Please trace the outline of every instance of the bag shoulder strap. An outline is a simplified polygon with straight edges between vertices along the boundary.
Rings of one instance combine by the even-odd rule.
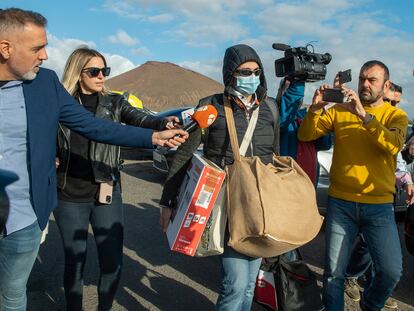
[[[241,156],[240,154],[238,141],[236,133],[234,120],[231,105],[228,99],[225,95],[223,95],[224,105],[225,117],[228,130],[230,138],[230,141],[234,158],[237,162],[241,160]]]
[[[247,150],[252,140],[252,137],[257,123],[259,112],[259,107],[256,107],[253,112],[250,118],[249,124],[242,142],[239,149],[241,156],[245,156]]]

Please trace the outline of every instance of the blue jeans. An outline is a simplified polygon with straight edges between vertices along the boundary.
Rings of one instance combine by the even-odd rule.
[[[219,295],[216,306],[216,310],[223,311],[250,311],[254,294],[255,285],[262,259],[260,258],[254,258],[238,253],[230,247],[226,245],[222,256],[221,257],[221,283]]]
[[[84,269],[86,261],[87,249],[88,228],[90,223],[92,227],[97,248],[100,271],[100,276],[98,286],[98,311],[110,310],[113,302],[120,279],[122,266],[123,246],[123,210],[121,194],[118,186],[115,186],[113,192],[112,203],[108,205],[93,202],[85,203],[76,203],[59,200],[58,205],[54,212],[55,219],[59,229],[63,243],[65,256],[64,283],[67,310],[82,310],[83,285]]]
[[[323,295],[325,306],[327,311],[337,310],[344,311],[344,278],[351,252],[352,246],[358,233],[362,234],[367,244],[374,266],[375,274],[371,283],[363,292],[363,302],[371,310],[381,310],[400,278],[402,270],[402,256],[399,238],[392,203],[386,204],[368,204],[352,202],[329,197],[329,207],[327,212],[325,233],[326,237],[326,244]]]
[[[29,226],[6,236],[0,236],[0,291],[2,295],[2,311],[25,311],[27,306],[26,287],[29,276],[32,269],[39,250],[41,235],[41,230],[37,221]]]
[[[366,283],[366,287],[368,287],[373,278],[374,274],[374,270],[371,257],[369,252],[368,247],[362,235],[359,234],[354,244],[352,249],[350,259],[346,271],[345,278],[358,278],[365,275]]]

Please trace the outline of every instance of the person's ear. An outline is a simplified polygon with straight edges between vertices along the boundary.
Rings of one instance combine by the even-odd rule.
[[[6,60],[9,59],[13,49],[12,46],[11,42],[7,40],[3,40],[1,41],[0,42],[0,54],[2,57],[2,58]]]
[[[386,81],[385,82],[383,87],[383,91],[385,92],[389,90],[391,86],[391,82],[392,81],[388,80]]]

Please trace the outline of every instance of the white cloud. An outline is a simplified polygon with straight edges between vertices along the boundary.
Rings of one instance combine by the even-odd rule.
[[[388,16],[376,11],[358,13],[354,11],[356,3],[344,1],[315,0],[317,1],[303,1],[292,4],[282,3],[274,4],[256,15],[256,20],[263,27],[262,36],[258,38],[253,38],[249,40],[262,57],[266,68],[269,90],[272,95],[277,91],[273,90],[277,84],[274,75],[273,60],[283,56],[281,52],[273,53],[269,52],[273,42],[280,42],[290,44],[294,46],[305,45],[308,40],[319,40],[314,44],[316,52],[321,53],[330,52],[333,58],[331,63],[327,66],[328,72],[325,83],[331,83],[337,71],[351,68],[353,73],[353,82],[349,85],[356,90],[359,70],[363,63],[369,60],[376,59],[383,61],[390,69],[391,79],[404,88],[403,98],[414,98],[414,93],[412,77],[412,52],[414,48],[413,38],[384,22]],[[307,83],[306,89],[305,102],[310,103],[314,90],[323,82]],[[402,106],[410,116],[414,116],[414,107],[403,100]],[[274,40],[270,39],[274,36]]]
[[[116,13],[118,15],[124,18],[139,20],[145,19],[146,16],[135,9],[136,8],[126,1],[118,1],[108,0],[103,4],[102,8],[107,11]]]
[[[133,46],[139,43],[139,40],[136,38],[131,37],[130,35],[123,30],[118,30],[116,34],[115,35],[111,35],[107,38],[109,42],[115,44],[119,44],[127,46]]]
[[[126,58],[122,56],[115,54],[103,53],[106,59],[108,64],[111,68],[111,73],[110,78],[118,75],[130,70],[134,69],[138,65],[134,65],[133,62]]]
[[[217,60],[207,60],[203,61],[184,61],[178,64],[180,66],[194,71],[200,73],[213,79],[221,83],[223,83],[222,72],[222,62]]]
[[[219,23],[217,23],[210,19],[205,19],[205,22],[201,21],[196,22],[192,21],[185,22],[181,24],[174,30],[169,31],[165,33],[168,36],[172,36],[179,40],[183,40],[187,45],[195,47],[213,47],[217,45],[217,43],[225,41],[237,41],[239,40],[248,34],[247,30],[240,24],[224,20]]]
[[[131,3],[123,1],[118,1],[108,0],[103,4],[102,9],[106,11],[112,12],[123,18],[135,20],[139,20],[140,22],[161,23],[166,23],[170,22],[175,19],[174,15],[167,13],[157,14],[153,14],[151,9],[146,10],[139,6],[136,6]]]
[[[136,48],[131,50],[131,53],[138,56],[147,56],[151,54],[150,50],[148,48],[144,47],[139,47],[141,48]]]
[[[77,48],[83,46],[87,46],[91,48],[96,48],[96,44],[91,41],[84,41],[77,39],[70,38],[68,39],[60,39],[51,34],[48,34],[49,45],[47,46],[47,50],[49,58],[48,60],[44,62],[44,67],[49,68],[53,70],[57,73],[58,77],[61,78],[64,68],[66,61],[71,53]]]
[[[156,14],[152,14],[152,8],[145,9],[142,5],[137,5],[130,1],[120,1],[108,0],[102,5],[102,9],[106,11],[112,12],[123,18],[129,19],[138,20],[142,22],[161,23],[165,23],[170,22],[174,19],[174,15],[169,13]]]
[[[167,14],[161,14],[150,16],[146,19],[150,22],[157,23],[166,23],[171,21],[174,20],[174,16],[171,14],[169,14],[165,13]]]
[[[91,41],[84,41],[77,39],[60,39],[55,36],[49,33],[48,36],[49,44],[47,48],[49,59],[44,63],[44,67],[54,70],[57,74],[60,79],[62,76],[65,64],[70,54],[77,48],[83,46],[87,46],[96,49],[96,44]],[[136,67],[133,62],[126,58],[122,56],[103,52],[104,57],[105,57],[108,64],[111,68],[111,77],[115,76],[132,69]]]
[[[200,14],[210,12],[218,12],[222,9],[223,5],[226,1],[222,0],[196,0],[198,1],[190,0],[177,0],[173,1],[169,0],[126,0],[130,5],[134,4],[138,7],[143,7],[147,8],[152,7],[159,7],[167,11],[174,11],[181,14],[188,16],[196,14]]]
[[[247,27],[243,26],[238,19],[238,14],[249,14],[248,7],[253,5],[247,0],[241,0],[236,2],[221,0],[178,0],[174,1],[164,0],[138,0],[116,1],[117,8],[114,8],[115,1],[110,0],[105,3],[105,8],[125,17],[129,18],[128,14],[121,15],[121,12],[130,11],[139,12],[146,17],[140,17],[141,21],[166,23],[175,20],[179,20],[168,30],[163,33],[169,40],[184,41],[186,45],[194,47],[215,47],[219,42],[226,41],[235,41],[248,35]],[[267,3],[269,0],[261,0],[260,3]],[[153,15],[154,11],[162,13]]]
[[[218,56],[218,65],[209,67],[202,63],[195,57],[185,65],[221,81],[221,60],[226,47],[237,43],[244,42],[254,47],[262,58],[268,82],[269,94],[274,95],[278,84],[274,71],[274,60],[283,56],[283,52],[275,51],[271,48],[272,42],[281,42],[296,46],[304,46],[308,41],[316,40],[315,51],[321,53],[330,52],[334,60],[329,64],[326,81],[307,84],[305,102],[310,102],[314,89],[322,82],[331,82],[338,70],[352,69],[354,81],[349,86],[356,88],[358,72],[364,62],[371,59],[379,59],[389,66],[392,80],[404,87],[403,106],[410,114],[414,116],[414,106],[409,106],[407,99],[414,98],[414,87],[412,79],[412,52],[414,48],[413,37],[399,30],[400,18],[391,12],[378,10],[374,0],[306,0],[286,1],[264,0],[253,1],[245,0],[232,1],[222,0],[119,0],[106,2],[108,7],[123,13],[125,17],[132,18],[130,15],[133,11],[142,22],[156,21],[175,22],[168,25],[168,30],[160,33],[159,41],[167,40],[192,47],[222,49],[222,54]],[[156,50],[148,46],[154,54]]]

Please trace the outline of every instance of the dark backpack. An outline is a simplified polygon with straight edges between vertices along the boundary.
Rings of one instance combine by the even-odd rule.
[[[279,256],[279,259],[275,267],[275,284],[278,301],[279,311],[316,311],[323,310],[324,308],[321,297],[321,290],[317,283],[316,276],[304,262],[299,251],[297,249],[298,259],[290,262],[283,256]]]
[[[265,271],[272,271],[275,279],[275,289],[276,291],[278,311],[319,311],[324,309],[321,297],[321,289],[317,284],[317,280],[315,275],[302,259],[302,257],[298,249],[295,250],[297,259],[293,261],[287,260],[285,256],[282,255],[277,257],[266,259],[264,263],[262,264],[261,269]]]

